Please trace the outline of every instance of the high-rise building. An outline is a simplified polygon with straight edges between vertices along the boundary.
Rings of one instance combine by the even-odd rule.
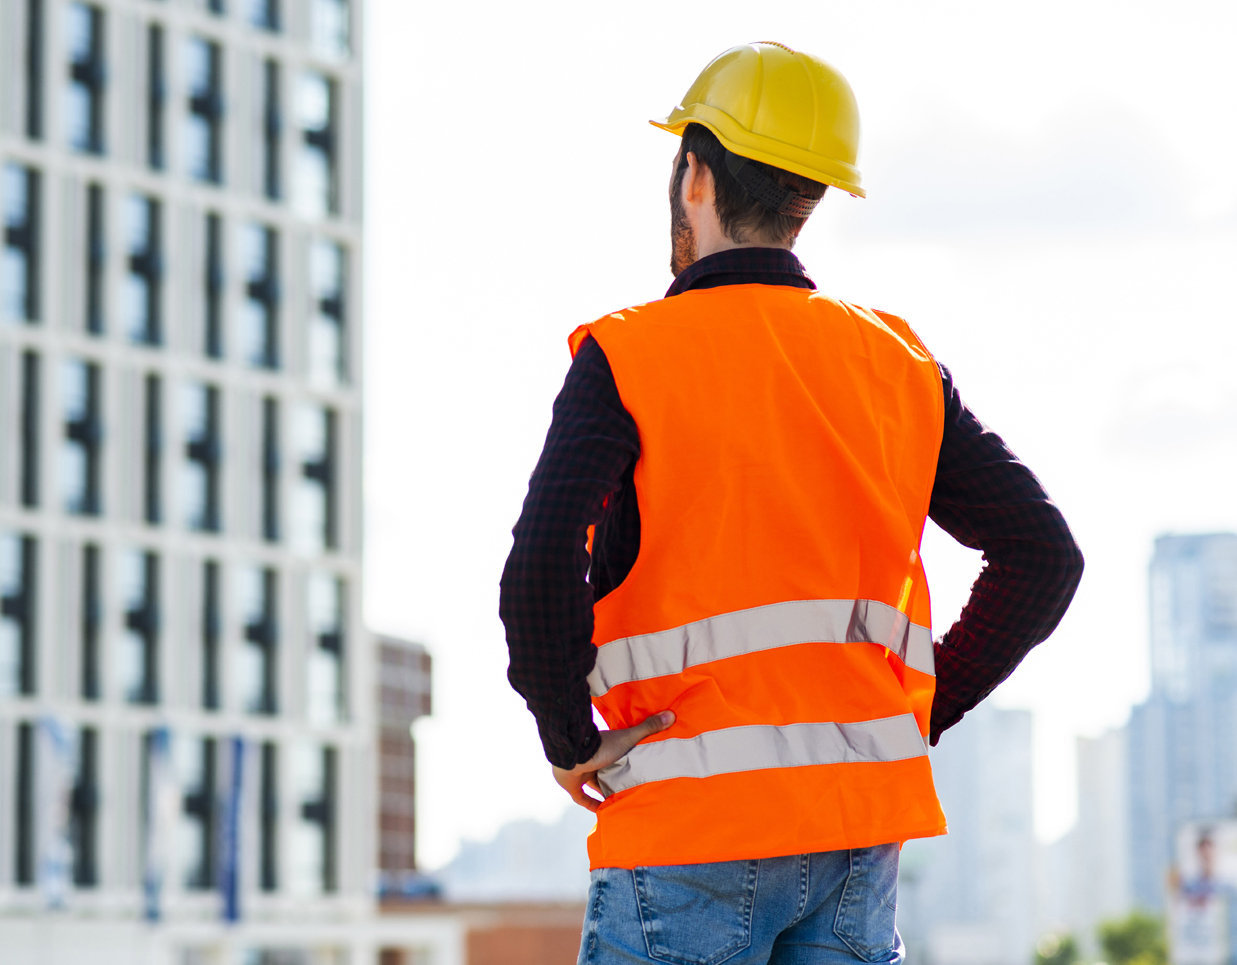
[[[360,371],[361,97],[360,0],[0,0],[0,940],[5,962],[209,965],[362,962],[348,925],[373,911],[375,669],[361,621]]]
[[[1237,813],[1237,690],[1237,534],[1213,534],[1158,537],[1150,569],[1151,693],[1147,701],[1133,710],[1129,727],[1129,846],[1133,902],[1151,909],[1162,909],[1175,834],[1185,822],[1230,817]]]
[[[1073,933],[1089,952],[1100,953],[1095,941],[1099,923],[1125,916],[1131,908],[1130,883],[1127,728],[1110,729],[1094,737],[1078,737],[1076,762],[1078,815],[1064,854],[1055,855],[1058,874],[1051,884],[1058,902],[1056,919],[1044,922],[1050,931]]]

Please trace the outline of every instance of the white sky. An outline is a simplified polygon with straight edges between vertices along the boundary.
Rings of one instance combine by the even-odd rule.
[[[422,639],[435,656],[434,716],[417,724],[420,859],[431,868],[451,859],[461,838],[485,839],[514,817],[554,818],[568,801],[549,776],[531,717],[505,681],[506,649],[497,612],[498,575],[568,360],[565,337],[579,323],[662,294],[669,281],[666,183],[677,140],[645,122],[668,111],[711,57],[736,43],[771,38],[814,52],[844,71],[856,91],[864,126],[860,158],[868,200],[830,192],[796,249],[824,292],[905,316],[952,373],[965,400],[1034,468],[1072,523],[1089,565],[1066,621],[993,698],[1036,711],[1037,826],[1050,837],[1073,820],[1073,737],[1120,724],[1147,687],[1146,566],[1157,533],[1236,529],[1237,358],[1237,7],[1220,1],[1067,0],[1015,5],[907,0],[589,4],[576,2],[451,4],[372,0],[367,5],[366,454],[366,620],[373,629]],[[938,633],[954,618],[979,567],[979,556],[930,531],[924,553],[933,583]]]

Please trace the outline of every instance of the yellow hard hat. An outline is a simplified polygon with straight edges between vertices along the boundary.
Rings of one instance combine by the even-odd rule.
[[[836,187],[858,197],[865,197],[857,167],[859,124],[857,104],[849,84],[839,72],[821,59],[776,43],[760,42],[728,49],[707,65],[669,116],[649,123],[680,136],[688,123],[699,123],[711,130],[730,152]]]

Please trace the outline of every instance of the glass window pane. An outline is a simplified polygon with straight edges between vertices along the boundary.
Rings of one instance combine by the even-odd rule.
[[[201,528],[207,497],[207,465],[189,456],[188,449],[194,442],[205,438],[208,432],[206,389],[203,385],[185,385],[181,391],[182,435],[186,442],[186,456],[180,463],[180,492],[179,497],[185,524],[192,529]]]
[[[250,24],[265,29],[274,31],[279,29],[279,7],[278,0],[246,0],[247,12],[247,18]]]
[[[62,366],[62,398],[66,431],[61,448],[60,461],[60,482],[63,504],[67,512],[82,513],[86,511],[88,503],[88,451],[82,440],[73,438],[71,426],[88,424],[91,418],[88,367],[86,363],[70,359]]]
[[[245,286],[245,296],[242,300],[237,313],[237,343],[242,357],[247,363],[256,367],[269,367],[273,348],[273,245],[274,233],[263,225],[250,223],[240,226],[239,249]]]
[[[307,665],[307,717],[314,724],[334,724],[344,719],[345,703],[343,665],[344,642],[343,583],[337,578],[326,574],[316,573],[311,576],[308,591],[309,658]]]
[[[147,662],[148,636],[139,625],[140,615],[148,612],[148,605],[151,588],[148,583],[148,554],[141,550],[131,549],[119,553],[116,568],[121,609],[125,616],[115,656],[115,678],[117,688],[124,700],[131,702],[146,702],[148,695]]]
[[[288,830],[288,886],[291,893],[304,895],[319,894],[324,890],[326,871],[326,851],[328,830],[323,811],[326,795],[325,755],[322,746],[310,742],[300,741],[291,746],[290,757],[292,791],[298,804],[296,819]]]
[[[189,175],[199,180],[217,182],[221,180],[221,116],[222,110],[221,53],[218,45],[197,37],[191,37],[186,42],[184,49],[185,80],[190,99],[185,121],[183,149]]]
[[[305,469],[321,465],[325,459],[327,446],[326,415],[319,407],[301,406],[293,411],[292,442],[300,470],[294,478],[289,525],[290,539],[296,548],[309,551],[324,549],[327,523],[327,499],[326,488],[320,479],[306,474]]]
[[[237,570],[235,588],[241,623],[241,646],[236,650],[234,678],[241,709],[251,713],[273,713],[276,709],[276,658],[278,642],[276,638],[276,576],[274,570],[246,565]]]
[[[308,333],[308,375],[314,384],[328,386],[343,382],[346,378],[344,348],[344,249],[336,243],[319,240],[314,242],[310,254],[310,286],[313,308]]]
[[[0,697],[13,696],[22,693],[23,624],[11,614],[0,610]],[[0,533],[0,600],[21,600],[24,589],[24,580],[21,536],[11,533]]]
[[[67,49],[68,79],[64,102],[67,139],[73,149],[90,152],[102,151],[102,100],[104,81],[102,13],[98,8],[80,3],[73,3],[65,8],[65,36]]]
[[[219,437],[219,410],[218,390],[212,386],[193,383],[180,387],[180,424],[179,435],[183,442],[178,478],[177,498],[182,520],[191,529],[216,532],[221,526],[219,508],[219,483],[221,441]]]
[[[127,256],[127,269],[121,291],[122,326],[131,341],[144,344],[158,344],[161,339],[158,313],[159,301],[158,284],[161,272],[158,229],[159,207],[157,200],[142,195],[130,195],[125,201],[123,212],[123,226]]]
[[[300,137],[295,164],[294,200],[297,211],[307,217],[321,217],[335,209],[334,187],[334,87],[328,78],[318,73],[303,73],[297,83],[295,110]]]
[[[311,42],[316,53],[331,57],[346,57],[349,52],[350,36],[349,10],[347,0],[312,0],[311,11]]]
[[[0,170],[0,201],[3,205],[3,222],[0,237],[0,320],[31,321],[37,316],[36,281],[38,224],[37,211],[37,174],[31,170],[8,162]]]

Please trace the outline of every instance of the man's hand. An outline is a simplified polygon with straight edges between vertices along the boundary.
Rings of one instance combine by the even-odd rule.
[[[641,723],[625,729],[601,731],[601,746],[593,757],[569,770],[553,766],[554,779],[565,789],[574,802],[592,812],[596,812],[601,802],[583,790],[586,784],[601,793],[596,776],[598,771],[612,764],[625,755],[639,742],[649,736],[667,728],[674,723],[675,717],[673,711],[664,711],[649,717]]]

